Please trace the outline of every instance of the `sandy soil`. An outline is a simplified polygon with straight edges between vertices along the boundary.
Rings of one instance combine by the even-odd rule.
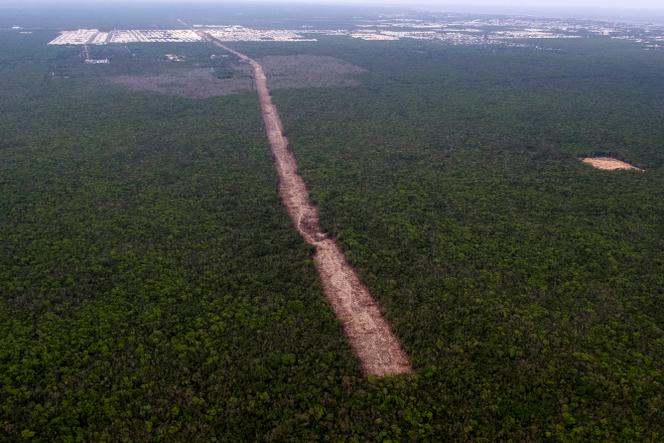
[[[609,157],[587,157],[582,159],[583,162],[591,165],[596,168],[604,170],[632,170],[643,171],[643,170],[623,161]]]
[[[217,41],[211,40],[218,46],[232,53],[251,65],[253,68],[267,134],[274,156],[279,179],[279,192],[293,222],[304,239],[316,248],[314,259],[325,293],[335,313],[340,320],[353,350],[361,363],[364,372],[371,375],[382,376],[409,373],[413,371],[408,355],[404,351],[400,342],[381,313],[379,307],[355,271],[348,263],[335,241],[327,237],[319,225],[317,210],[310,202],[307,188],[303,180],[298,174],[296,161],[292,153],[288,148],[288,141],[284,135],[281,121],[276,108],[272,102],[265,74],[261,65],[254,60],[232,49]]]

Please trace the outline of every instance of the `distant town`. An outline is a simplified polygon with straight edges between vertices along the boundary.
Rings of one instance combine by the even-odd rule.
[[[431,40],[454,45],[484,45],[529,46],[522,40],[587,38],[595,36],[632,41],[641,45],[647,50],[664,48],[664,27],[658,25],[614,23],[575,19],[549,19],[530,17],[458,17],[448,15],[432,19],[424,19],[398,16],[373,19],[359,19],[351,26],[338,29],[315,29],[309,26],[303,26],[299,29],[258,29],[241,26],[194,25],[189,29],[137,30],[121,30],[101,31],[96,29],[63,30],[60,35],[48,44],[55,45],[95,45],[168,42],[199,42],[205,39],[203,32],[221,41],[241,41],[252,42],[269,41],[292,42],[315,41],[321,36],[342,36],[369,41],[392,41],[406,39]]]

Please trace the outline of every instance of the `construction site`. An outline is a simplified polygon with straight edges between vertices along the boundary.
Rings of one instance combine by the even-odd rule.
[[[254,29],[241,26],[218,26],[204,27],[196,25],[197,30],[185,29],[145,30],[115,30],[104,32],[97,29],[84,29],[61,31],[59,36],[49,42],[49,45],[99,45],[137,43],[194,43],[203,41],[199,31],[204,31],[217,40],[226,42],[241,41],[257,42],[264,41],[281,41],[285,42],[304,41],[316,41],[316,39],[307,38],[293,31],[272,29]]]

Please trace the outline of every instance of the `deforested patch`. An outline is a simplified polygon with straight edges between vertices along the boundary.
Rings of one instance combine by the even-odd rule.
[[[379,377],[413,373],[413,368],[408,356],[377,303],[354,269],[348,262],[334,239],[328,237],[319,225],[317,208],[311,203],[306,185],[297,170],[297,162],[289,146],[277,108],[272,102],[265,71],[258,62],[216,40],[211,39],[215,45],[228,51],[252,67],[267,136],[272,151],[279,180],[279,194],[295,227],[305,241],[315,248],[314,261],[324,292],[334,311],[365,374]]]
[[[184,69],[174,70],[162,73],[150,75],[122,75],[107,77],[108,82],[121,85],[133,90],[148,91],[191,98],[201,99],[238,93],[251,90],[253,83],[251,76],[244,73],[248,70],[244,67],[237,67],[235,75],[231,78],[218,78],[211,70],[206,68]]]
[[[289,55],[287,56],[265,56],[259,60],[270,82],[272,89],[287,88],[332,87],[351,87],[359,84],[357,76],[367,71],[365,69],[337,58],[326,56],[300,55]]]
[[[622,170],[643,171],[643,169],[639,168],[624,161],[614,158],[606,156],[600,157],[583,157],[582,160],[583,162],[592,166],[598,169],[605,170]]]

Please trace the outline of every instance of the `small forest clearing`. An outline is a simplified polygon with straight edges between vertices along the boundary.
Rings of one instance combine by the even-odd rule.
[[[627,170],[644,171],[624,161],[609,157],[584,157],[582,161],[598,169],[607,170]]]

